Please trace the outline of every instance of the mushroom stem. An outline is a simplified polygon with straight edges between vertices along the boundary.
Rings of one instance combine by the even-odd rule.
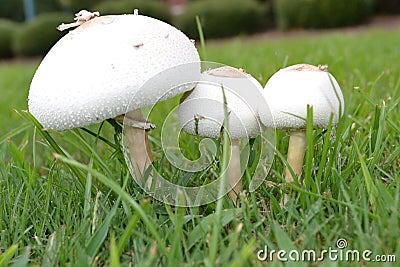
[[[302,172],[302,168],[306,146],[306,133],[302,129],[297,131],[292,131],[290,134],[289,144],[288,151],[287,160],[288,164],[292,169],[294,173],[299,180]],[[287,183],[291,183],[295,181],[288,167],[286,167],[285,172],[285,179]],[[289,199],[289,195],[285,193],[282,205],[286,204]]]
[[[297,131],[292,131],[290,134],[289,145],[288,150],[287,161],[292,170],[299,180],[302,172],[302,168],[304,157],[306,146],[306,133],[302,129]],[[287,167],[285,171],[285,178],[286,182],[293,182],[294,179],[288,167]]]
[[[232,140],[231,143],[231,154],[230,161],[228,167],[228,176],[229,184],[232,189],[230,192],[230,195],[235,204],[238,204],[238,195],[240,192],[242,188],[241,172],[240,159],[240,149],[238,140]]]
[[[144,173],[146,171],[153,161],[151,151],[149,147],[147,135],[145,129],[131,126],[125,125],[124,129],[126,137],[128,141],[131,161],[133,166],[137,182],[141,180]],[[136,109],[125,114],[126,117],[132,120],[139,121],[144,121],[144,119],[140,109]],[[152,183],[152,179],[151,175],[149,175],[145,184],[149,189]]]

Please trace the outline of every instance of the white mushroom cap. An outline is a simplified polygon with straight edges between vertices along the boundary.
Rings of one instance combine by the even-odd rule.
[[[262,131],[262,127],[257,116],[259,103],[262,98],[262,86],[252,77],[241,70],[236,69],[232,67],[225,66],[204,72],[201,77],[200,81],[192,91],[186,93],[181,101],[179,108],[179,119],[184,131],[190,134],[213,138],[219,138],[224,119],[224,106],[223,95],[221,85],[223,86],[226,97],[228,114],[229,114],[229,133],[231,138],[235,139],[243,137],[253,137],[259,135]]]
[[[131,110],[156,103],[161,99],[165,99],[190,90],[194,86],[183,86],[169,92],[171,88],[186,82],[198,80],[200,73],[200,61],[198,53],[193,43],[179,30],[168,24],[153,18],[136,15],[117,15],[97,17],[87,22],[70,32],[56,43],[42,61],[35,74],[31,84],[28,99],[29,110],[44,127],[59,131],[72,128],[85,126],[115,117]],[[151,86],[143,87],[150,80]]]
[[[342,92],[335,78],[327,71],[326,67],[317,67],[306,64],[298,64],[280,70],[271,77],[265,86],[263,93],[269,107],[273,120],[269,114],[265,115],[260,113],[260,118],[263,124],[268,127],[284,129],[292,129],[303,128],[307,125],[305,119],[307,116],[307,105],[313,106],[313,120],[314,126],[321,128],[327,127],[332,112],[334,114],[333,121],[333,125],[337,124],[339,116],[343,113],[344,103]]]

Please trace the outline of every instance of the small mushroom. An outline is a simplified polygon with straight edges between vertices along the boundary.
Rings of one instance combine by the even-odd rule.
[[[332,113],[333,115],[333,125],[337,124],[339,118],[343,112],[344,106],[343,96],[340,88],[336,80],[327,70],[327,66],[314,66],[307,64],[297,64],[280,70],[271,77],[265,86],[263,94],[271,112],[272,117],[260,114],[260,119],[265,126],[279,129],[290,130],[289,146],[287,156],[287,161],[296,176],[301,177],[303,163],[306,146],[306,135],[305,133],[307,110],[308,105],[313,107],[313,126],[321,128],[327,128]],[[288,168],[286,168],[285,175],[285,180],[293,183],[294,179]]]
[[[144,120],[139,108],[154,104],[162,100],[182,93],[193,88],[189,86],[177,86],[182,84],[197,80],[200,74],[200,59],[196,49],[187,36],[173,26],[153,18],[136,14],[94,17],[69,33],[57,42],[51,49],[40,64],[31,82],[28,100],[29,110],[45,128],[60,131],[90,125],[111,118],[126,116],[131,123],[126,124],[124,129],[129,145],[130,153],[137,180],[152,162],[145,129],[152,127]],[[138,49],[134,49],[132,39],[147,44]],[[164,94],[172,88],[176,88],[166,95]],[[169,33],[169,38],[165,38],[165,32]]]
[[[231,141],[231,156],[227,171],[229,183],[231,188],[230,195],[234,202],[237,203],[237,196],[242,187],[241,177],[242,173],[240,163],[240,154],[239,139],[246,137],[248,138],[255,137],[262,133],[262,127],[257,116],[257,106],[262,95],[262,86],[252,77],[241,70],[228,66],[224,66],[206,71],[202,74],[200,81],[192,91],[186,93],[182,99],[178,111],[180,123],[184,131],[190,134],[195,135],[212,138],[220,138],[221,130],[224,120],[224,104],[222,88],[224,89],[228,113],[229,127],[228,131]]]

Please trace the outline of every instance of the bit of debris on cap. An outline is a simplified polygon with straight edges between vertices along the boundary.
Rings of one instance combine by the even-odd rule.
[[[328,71],[328,65],[318,65],[318,68],[322,71]]]
[[[136,43],[132,46],[137,49],[142,46],[145,45],[141,42],[140,43]]]
[[[77,27],[90,20],[96,17],[100,16],[100,13],[96,11],[97,12],[90,12],[86,10],[82,10],[75,14],[75,19],[74,17],[75,22],[66,24],[63,23],[56,28],[60,31],[63,31],[67,29]]]

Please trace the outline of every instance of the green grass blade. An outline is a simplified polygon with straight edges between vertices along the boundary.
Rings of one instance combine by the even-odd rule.
[[[229,116],[227,108],[227,102],[224,88],[221,84],[222,95],[223,93],[224,113],[224,119],[222,132],[223,144],[222,159],[220,175],[219,174],[220,180],[218,194],[215,213],[215,221],[213,225],[211,239],[209,261],[211,264],[215,264],[219,245],[219,239],[221,227],[221,215],[223,203],[223,193],[226,187],[227,181],[227,168],[229,163],[230,157],[230,148],[229,125]]]
[[[190,249],[197,243],[201,240],[204,240],[208,234],[209,233],[209,229],[211,229],[214,221],[215,221],[216,214],[214,213],[215,214],[211,214],[206,217],[201,219],[200,223],[188,234],[186,248]],[[235,208],[231,209],[227,209],[222,211],[221,214],[221,226],[223,227],[234,220],[240,214],[241,210],[240,208]]]
[[[140,215],[138,213],[134,213],[131,217],[124,231],[119,239],[118,246],[117,245],[118,252],[118,256],[121,256],[126,245],[129,241],[133,232],[134,232],[136,226],[140,219]],[[142,206],[143,209],[146,207]]]
[[[83,131],[96,138],[97,139],[101,140],[102,141],[106,144],[111,147],[115,150],[119,149],[118,148],[118,145],[115,144],[111,142],[104,137],[99,135],[98,133],[94,133],[94,132],[86,128],[79,128]]]
[[[75,266],[86,267],[92,266],[91,265],[90,260],[86,253],[85,249],[81,248],[80,244],[76,245],[77,249],[76,254],[76,259]]]
[[[185,208],[181,207],[177,207],[176,210],[174,227],[173,238],[171,243],[170,256],[168,264],[170,266],[177,266],[182,265],[183,257],[182,250],[182,246],[183,232],[183,231]]]
[[[328,154],[330,146],[330,141],[332,130],[332,124],[334,115],[332,112],[328,123],[327,132],[326,130],[323,146],[322,154],[320,159],[320,163],[319,165],[315,183],[316,183],[317,192],[320,193],[321,182],[322,176],[325,171],[326,163],[328,158]]]
[[[54,152],[65,157],[67,156],[61,148],[48,132],[44,130],[40,123],[36,120],[36,118],[27,111],[26,110],[25,115],[26,117],[33,122],[33,123],[39,131],[39,133],[47,142],[50,146]],[[81,189],[83,189],[83,185],[85,184],[85,178],[81,172],[76,168],[73,166],[68,166],[71,170],[77,177],[80,183]]]
[[[111,173],[109,172],[109,168],[107,165],[96,151],[91,145],[87,143],[77,130],[76,129],[72,131],[71,132],[75,138],[74,137],[74,141],[70,141],[69,143],[74,145],[79,148],[83,151],[83,150],[87,151],[88,156],[90,156],[91,160],[92,160],[100,166],[101,166],[102,171],[103,171],[107,174],[105,175],[111,176]],[[78,144],[77,141],[81,141]]]
[[[12,265],[9,266],[11,267],[24,267],[29,266],[30,257],[31,251],[30,247],[26,247],[25,252],[19,257],[13,261]]]
[[[196,24],[199,36],[200,42],[201,51],[200,56],[201,54],[201,58],[204,62],[207,59],[206,50],[204,35],[201,23],[199,16],[196,16]]]
[[[384,137],[384,133],[386,117],[386,108],[383,104],[383,106],[378,106],[377,104],[375,111],[375,115],[371,137],[371,144],[373,156],[373,158],[370,164],[374,165],[378,163],[382,157],[384,147],[382,147]]]
[[[292,240],[285,231],[281,229],[280,225],[276,223],[272,223],[272,229],[277,242],[280,250],[283,250],[287,252],[294,250],[298,250],[293,244]],[[308,266],[303,262],[295,262],[295,265],[292,264],[292,266]],[[287,258],[288,256],[286,253],[285,257]]]
[[[374,120],[372,125],[371,142],[370,147],[371,145],[371,152],[373,153],[375,150],[376,145],[377,141],[377,137],[380,124],[379,121],[380,121],[381,107],[378,105],[376,105],[375,108],[375,113]]]
[[[366,163],[363,157],[360,152],[357,144],[355,144],[355,146],[359,159],[361,165],[362,175],[364,179],[368,194],[370,204],[373,208],[375,214],[376,213],[378,196],[378,191],[376,187]]]
[[[120,255],[119,255],[117,246],[116,244],[115,235],[113,232],[111,235],[110,253],[110,266],[113,267],[121,267],[120,259]]]
[[[10,247],[0,255],[0,267],[4,267],[8,266],[9,261],[12,259],[17,250],[19,246],[19,244],[15,244]]]
[[[26,123],[17,127],[0,137],[0,144],[1,144],[7,141],[11,138],[23,132],[32,127],[32,125],[28,123]]]
[[[46,253],[44,256],[42,266],[46,267],[50,267],[55,266],[58,264],[60,256],[60,249],[63,243],[64,243],[65,233],[65,226],[62,226],[62,227],[50,235],[46,249]]]
[[[118,195],[137,212],[148,229],[156,240],[159,248],[167,259],[169,258],[169,253],[155,227],[141,207],[136,201],[132,199],[130,195],[125,191],[115,182],[110,179],[99,172],[89,167],[74,160],[65,157],[60,155],[56,155],[57,159],[69,165],[74,167],[79,168],[87,172],[91,172],[94,177],[112,190]]]
[[[255,239],[250,240],[242,249],[236,254],[236,255],[231,264],[232,267],[239,267],[244,266],[246,265],[246,261],[254,255],[255,247]]]
[[[107,214],[107,216],[104,221],[99,228],[96,229],[96,231],[89,241],[86,247],[86,252],[88,256],[92,259],[95,257],[98,251],[102,245],[107,236],[111,223],[112,220],[116,213],[117,207],[119,206],[120,202],[120,197],[119,197],[111,211]]]
[[[313,192],[316,192],[315,183],[312,179],[313,162],[314,152],[314,141],[313,134],[314,130],[313,119],[313,107],[308,105],[307,106],[307,110],[306,131],[306,147],[307,147],[306,151],[305,160],[304,180],[306,187],[307,188]]]
[[[92,174],[89,172],[88,172],[86,177],[84,199],[84,205],[83,214],[85,218],[88,218],[90,213],[91,199],[92,181]],[[89,167],[92,168],[93,168],[93,159],[91,158],[89,162]]]

